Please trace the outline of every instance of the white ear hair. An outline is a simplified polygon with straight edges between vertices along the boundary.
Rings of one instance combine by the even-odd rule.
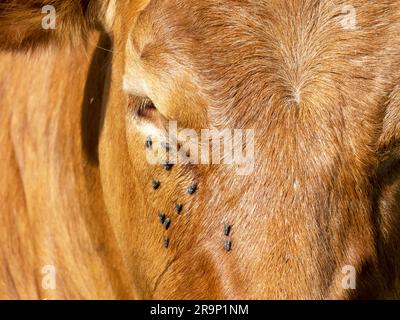
[[[106,3],[105,11],[104,15],[104,19],[103,23],[104,27],[107,32],[111,32],[114,24],[116,14],[117,4],[117,0],[108,0]]]

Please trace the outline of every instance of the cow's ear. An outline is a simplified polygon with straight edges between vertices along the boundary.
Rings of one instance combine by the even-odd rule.
[[[0,5],[0,49],[28,49],[45,45],[49,43],[62,44],[80,41],[85,38],[88,30],[96,28],[99,24],[99,20],[105,15],[108,5],[111,0],[1,0]]]

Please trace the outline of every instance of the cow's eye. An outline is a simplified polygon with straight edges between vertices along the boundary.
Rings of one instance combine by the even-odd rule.
[[[137,112],[137,116],[143,118],[147,118],[151,119],[157,111],[157,110],[153,102],[148,98],[143,98],[139,103],[136,112]]]
[[[165,120],[164,116],[158,111],[155,105],[152,100],[147,97],[137,97],[131,96],[129,99],[129,107],[130,111],[133,116],[137,120],[141,122],[149,122],[159,127],[163,127]]]

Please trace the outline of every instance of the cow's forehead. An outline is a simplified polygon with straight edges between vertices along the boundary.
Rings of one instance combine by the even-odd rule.
[[[174,69],[174,72],[180,68],[176,65],[182,66],[191,72],[193,77],[210,72],[220,76],[224,69],[229,69],[233,62],[236,67],[241,65],[244,55],[248,56],[254,54],[254,45],[260,44],[265,48],[271,45],[270,34],[268,34],[268,21],[273,14],[273,5],[265,5],[263,1],[256,2],[250,1],[188,1],[176,0],[168,1],[158,0],[151,1],[138,15],[130,29],[127,46],[128,59],[134,59],[148,70],[155,69],[159,72],[164,69]],[[250,66],[243,66],[244,69]]]
[[[203,50],[209,48],[203,46],[218,46],[231,44],[243,34],[251,35],[254,39],[264,37],[263,33],[256,29],[265,29],[269,19],[274,9],[272,5],[268,6],[262,4],[264,0],[257,3],[246,1],[191,1],[174,0],[170,1],[151,1],[145,9],[139,14],[135,23],[135,27],[131,29],[131,38],[137,46],[142,56],[149,58],[152,54],[165,53],[183,54],[187,56],[196,52],[190,50]]]
[[[378,29],[368,21],[373,5],[365,5],[359,9],[356,22],[364,27],[353,30],[343,27],[340,18],[345,0],[321,1],[305,0],[301,2],[277,0],[265,1],[237,1],[233,0],[221,1],[210,1],[156,0],[151,2],[139,15],[129,37],[135,48],[141,64],[148,71],[153,69],[159,74],[175,72],[182,66],[199,85],[194,84],[190,87],[201,91],[215,108],[211,109],[225,110],[219,114],[221,123],[241,118],[232,125],[241,126],[245,123],[254,123],[260,118],[255,115],[268,110],[275,110],[285,112],[296,109],[301,104],[306,105],[317,104],[320,98],[317,93],[327,90],[325,95],[336,99],[334,91],[328,90],[336,80],[332,76],[323,78],[318,82],[312,80],[325,74],[336,74],[356,72],[361,72],[365,78],[371,77],[372,67],[356,71],[357,66],[352,62],[369,55],[374,60],[376,52],[371,50],[373,42],[377,47],[381,46],[379,40],[383,35],[383,29]],[[157,96],[168,79],[156,78],[153,82],[158,88]],[[338,43],[347,48],[347,57],[338,48]],[[332,66],[336,69],[335,73],[331,73]],[[362,2],[355,1],[358,5]],[[363,41],[368,37],[369,41]]]
[[[290,51],[294,34],[289,36],[285,26],[288,22],[283,17],[292,11],[291,16],[295,18],[299,11],[298,7],[286,7],[281,0],[273,1],[207,1],[158,0],[150,2],[146,8],[140,13],[131,29],[127,44],[133,53],[128,59],[128,68],[131,59],[149,72],[154,71],[158,74],[176,72],[180,67],[184,68],[199,85],[194,84],[191,88],[197,88],[210,101],[219,103],[218,110],[235,102],[236,109],[248,105],[255,105],[255,111],[268,99],[279,84],[278,92],[286,90],[289,96],[301,95],[298,83],[289,83],[284,77],[286,69],[290,68],[290,56],[286,59],[285,54]],[[233,117],[224,112],[223,118],[232,120],[240,114],[232,109]],[[140,73],[132,62],[130,71],[137,77]],[[160,85],[160,81],[154,81],[155,86]],[[167,79],[162,81],[165,89]],[[303,24],[309,18],[303,17]],[[281,70],[277,70],[277,66],[281,66]],[[255,118],[249,113],[249,117]]]

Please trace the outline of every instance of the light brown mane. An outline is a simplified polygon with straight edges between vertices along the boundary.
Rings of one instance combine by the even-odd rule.
[[[110,53],[96,47],[109,48],[109,40],[93,33],[88,39],[89,46],[83,44],[70,48],[42,50],[33,54],[2,53],[0,57],[0,71],[1,111],[0,115],[1,167],[0,205],[1,219],[0,237],[1,241],[0,297],[11,299],[57,299],[133,298],[131,288],[125,284],[128,277],[121,267],[122,263],[104,208],[98,168],[97,143],[101,125],[101,107],[103,102],[104,82],[109,71]],[[41,268],[46,265],[57,265],[57,291],[45,291],[41,283],[44,275]]]

